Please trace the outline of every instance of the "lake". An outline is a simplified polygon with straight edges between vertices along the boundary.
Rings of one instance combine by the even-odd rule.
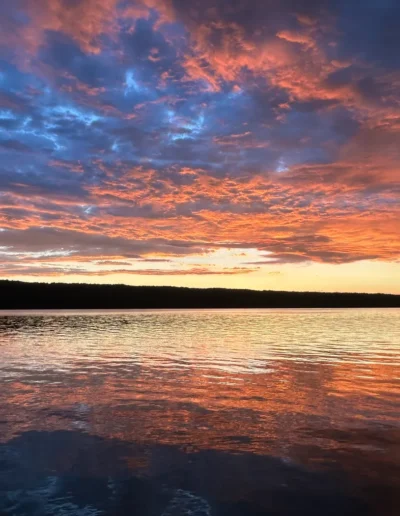
[[[80,312],[0,312],[0,514],[25,515],[243,516],[280,515],[400,515],[400,309],[292,310],[263,310]]]

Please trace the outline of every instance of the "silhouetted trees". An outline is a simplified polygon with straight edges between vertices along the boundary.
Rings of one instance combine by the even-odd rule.
[[[0,309],[124,309],[191,308],[323,308],[346,307],[400,307],[400,295],[347,293],[328,293],[238,290],[214,288],[210,289],[114,285],[47,283],[32,283],[4,280],[0,280]]]

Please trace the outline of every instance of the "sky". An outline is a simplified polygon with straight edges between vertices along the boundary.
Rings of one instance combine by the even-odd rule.
[[[324,291],[400,292],[400,2],[394,0],[54,0],[14,0],[0,4],[0,278],[26,280]]]

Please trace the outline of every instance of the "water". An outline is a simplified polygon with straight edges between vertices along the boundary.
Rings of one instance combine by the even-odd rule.
[[[3,312],[0,316],[0,515],[147,515],[152,516],[369,515],[400,515],[400,309],[348,310],[275,310],[114,312]]]

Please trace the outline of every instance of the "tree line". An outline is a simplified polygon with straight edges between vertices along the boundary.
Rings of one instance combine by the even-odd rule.
[[[296,292],[278,291],[262,291],[234,289],[210,288],[206,289],[175,287],[111,285],[50,283],[34,283],[5,280],[0,280],[0,309],[159,309],[260,308],[313,308],[366,307],[400,307],[400,295],[352,293]]]

